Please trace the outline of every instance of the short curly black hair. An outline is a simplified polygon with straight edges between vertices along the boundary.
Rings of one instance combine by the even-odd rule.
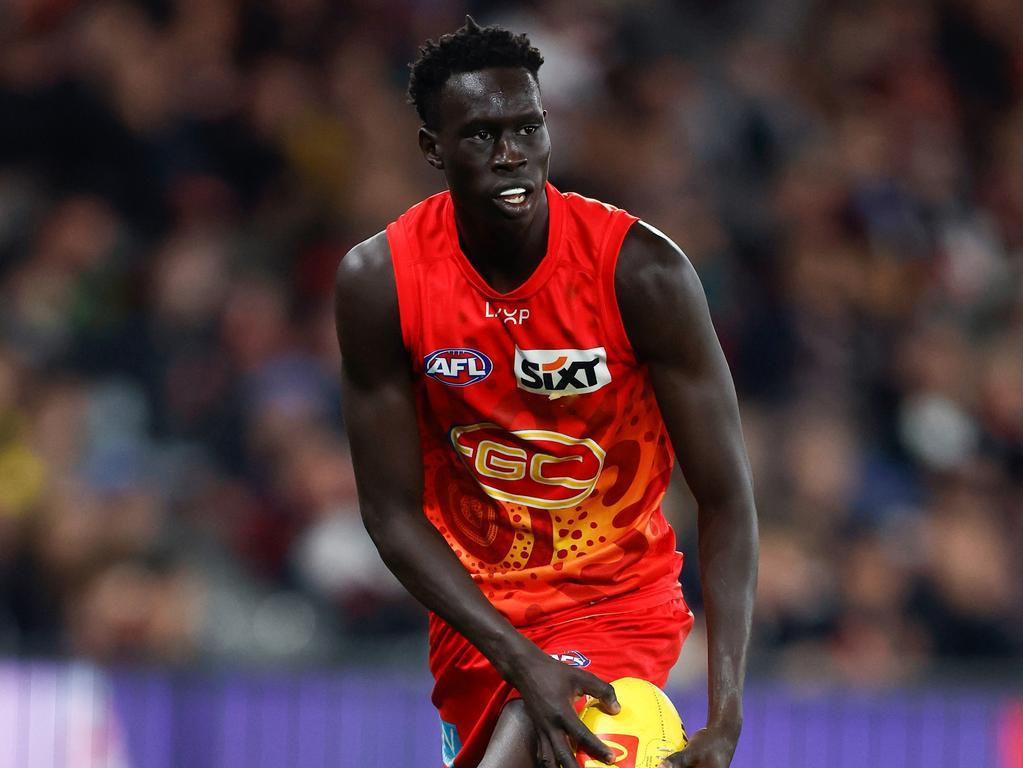
[[[521,67],[529,71],[538,83],[538,71],[543,62],[543,57],[537,48],[533,47],[525,34],[516,35],[498,26],[480,26],[468,15],[465,25],[454,32],[442,35],[436,40],[428,40],[419,48],[415,59],[410,65],[408,97],[425,125],[435,128],[438,122],[438,96],[443,86],[453,74],[472,72],[494,67]]]

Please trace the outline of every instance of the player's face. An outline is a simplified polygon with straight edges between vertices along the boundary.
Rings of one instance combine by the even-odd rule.
[[[453,200],[462,213],[489,218],[498,217],[529,222],[545,202],[544,189],[548,173],[550,142],[537,81],[527,70],[519,68],[495,68],[453,75],[442,88],[439,101],[439,127],[434,131],[424,129],[420,135],[420,143],[429,162],[444,171]]]

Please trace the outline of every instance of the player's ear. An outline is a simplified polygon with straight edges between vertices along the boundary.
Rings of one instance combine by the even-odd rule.
[[[436,133],[425,126],[421,126],[419,130],[418,137],[419,145],[422,152],[428,163],[436,169],[443,169],[444,165],[439,150],[438,138]]]

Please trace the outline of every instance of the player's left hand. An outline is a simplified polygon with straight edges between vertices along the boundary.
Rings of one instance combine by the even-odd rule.
[[[707,727],[693,734],[684,750],[674,754],[661,764],[661,768],[729,768],[737,743],[737,736],[732,729]]]

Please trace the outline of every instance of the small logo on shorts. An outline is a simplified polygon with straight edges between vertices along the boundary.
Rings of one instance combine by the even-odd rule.
[[[555,653],[551,654],[552,658],[574,667],[581,668],[588,667],[591,663],[590,659],[580,652],[576,650],[570,650],[562,653]]]
[[[452,724],[442,720],[441,723],[442,745],[442,759],[443,763],[446,768],[452,768],[454,761],[462,746],[456,727]]]

